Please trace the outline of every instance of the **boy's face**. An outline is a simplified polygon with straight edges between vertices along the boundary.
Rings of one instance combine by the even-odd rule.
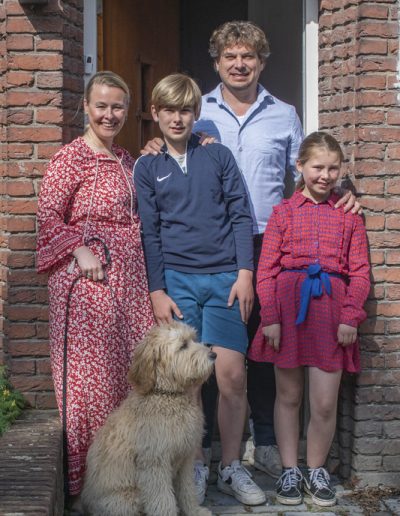
[[[195,120],[195,113],[193,108],[189,107],[185,107],[181,109],[178,109],[174,107],[162,107],[157,111],[154,105],[151,108],[152,115],[155,122],[158,122],[161,132],[162,132],[167,143],[173,144],[182,144],[186,145],[186,143],[190,138]]]

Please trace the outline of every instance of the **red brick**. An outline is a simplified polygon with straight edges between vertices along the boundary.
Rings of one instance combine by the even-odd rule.
[[[29,288],[26,287],[22,288],[14,288],[10,290],[8,297],[8,304],[23,303],[48,303],[48,295],[47,288],[39,288],[37,287],[33,288]],[[45,319],[48,320],[47,313]]]
[[[359,6],[359,14],[360,18],[366,18],[379,19],[388,20],[388,10],[387,6],[382,5],[368,4],[361,3]]]
[[[13,269],[9,271],[9,284],[17,286],[31,286],[38,285],[42,286],[47,284],[47,276],[42,274],[37,274],[35,270],[23,269]]]
[[[385,181],[381,179],[371,179],[359,179],[355,181],[355,185],[358,193],[362,194],[377,195],[384,195]]]
[[[41,177],[44,173],[48,162],[22,161],[18,161],[20,162],[9,163],[7,171],[7,175],[10,177]]]
[[[5,224],[5,229],[10,232],[31,232],[35,230],[35,218],[27,216],[25,217],[18,216],[20,217],[10,217],[4,218]]]
[[[9,362],[10,371],[12,375],[21,374],[28,374],[30,375],[35,374],[36,369],[35,364],[35,359],[14,359]]]
[[[387,146],[387,158],[393,160],[400,160],[400,143],[392,143]]]
[[[50,51],[54,52],[57,51],[61,51],[64,49],[65,45],[65,41],[61,39],[52,38],[50,39],[42,39],[41,35],[35,37],[35,50],[38,51]]]
[[[386,263],[389,265],[400,265],[400,251],[392,250],[388,250],[386,253]]]
[[[356,103],[357,107],[366,107],[370,106],[385,107],[389,107],[396,106],[396,101],[397,93],[393,92],[381,91],[359,91],[356,95]],[[391,130],[394,134],[394,130],[386,128],[379,128],[379,130],[386,132]]]
[[[380,90],[385,89],[386,85],[386,75],[374,75],[362,75],[358,77],[357,84],[357,89],[375,89]]]
[[[386,299],[389,300],[399,300],[400,298],[400,285],[387,285],[385,288],[386,295]]]
[[[25,305],[9,305],[7,308],[7,316],[9,321],[34,321],[39,320],[44,321],[48,320],[48,313],[47,308],[43,306]]]
[[[39,88],[47,88],[58,89],[63,87],[63,72],[43,72],[37,74],[37,78],[36,83]]]
[[[27,323],[14,323],[9,325],[8,332],[8,337],[11,339],[24,339],[36,336],[36,330],[35,325]],[[8,349],[11,353],[11,356],[13,356],[11,349],[13,344],[10,342],[8,344]]]
[[[31,339],[28,341],[17,342],[11,341],[8,345],[8,349],[12,357],[32,356],[41,357],[49,355],[49,350],[48,343]],[[29,328],[34,328],[34,325],[25,325],[31,327]]]
[[[20,87],[25,86],[32,86],[34,81],[34,77],[33,73],[29,72],[13,71],[10,70],[7,75],[7,79],[8,87],[16,86]]]
[[[33,119],[33,111],[28,109],[12,109],[10,108],[7,112],[7,120],[8,124],[26,125],[31,123]]]
[[[375,316],[374,318],[368,319],[361,324],[360,327],[360,333],[369,335],[372,334],[383,334],[385,330],[385,321],[381,319],[377,319]]]
[[[35,405],[37,409],[55,409],[57,408],[57,404],[56,399],[54,393],[42,393],[36,395],[36,405]]]
[[[372,55],[377,55],[375,54],[386,55],[387,53],[387,41],[379,39],[363,39],[359,41],[358,54],[361,55],[365,54]]]
[[[7,145],[7,149],[8,157],[11,159],[23,159],[31,157],[33,154],[33,145],[29,144],[9,144]]]
[[[60,92],[31,91],[14,91],[12,90],[8,92],[7,97],[8,104],[11,106],[26,106],[30,107],[35,106],[60,106],[62,101],[62,96]]]
[[[35,254],[27,252],[20,252],[20,253],[13,251],[9,257],[8,262],[8,266],[12,268],[33,268],[35,265]]]
[[[12,375],[10,379],[15,388],[23,392],[26,391],[44,391],[49,390],[53,388],[53,382],[51,377],[46,375],[36,376],[22,376]]]
[[[384,229],[385,225],[385,217],[382,215],[375,215],[371,216],[366,214],[365,219],[365,223],[367,230],[379,230]]]
[[[9,34],[7,38],[7,49],[10,51],[29,51],[33,50],[33,35]]]
[[[388,267],[386,270],[386,281],[390,283],[391,282],[396,283],[400,283],[400,268],[396,267]]]
[[[36,250],[36,235],[23,235],[17,234],[19,235],[10,235],[9,240],[9,249],[14,250]]]
[[[367,37],[395,38],[397,38],[398,32],[398,26],[397,22],[383,21],[365,21],[360,21],[357,27],[357,36],[362,38]],[[372,50],[370,54],[382,53]]]
[[[8,131],[8,138],[10,142],[19,142],[30,141],[34,142],[51,141],[59,141],[62,136],[62,129],[59,127],[55,127],[49,128],[36,126],[38,127],[10,127]]]
[[[38,338],[47,339],[48,339],[49,335],[49,332],[48,323],[45,323],[37,322],[35,326],[36,326],[36,333]]]
[[[37,209],[37,200],[19,200],[11,199],[7,201],[7,210],[9,213],[20,214],[35,214]]]
[[[387,323],[386,327],[387,329],[387,333],[391,334],[395,334],[400,333],[400,319],[396,319],[392,320],[388,320]]]
[[[383,265],[385,262],[385,254],[383,251],[377,250],[370,250],[370,256],[371,264],[374,265]]]
[[[374,72],[379,71],[392,72],[396,72],[397,68],[397,62],[396,58],[392,57],[365,56],[361,56],[358,60],[357,59],[359,72],[368,72],[372,71]]]
[[[61,148],[61,144],[45,144],[47,143],[40,144],[40,142],[37,146],[37,155],[38,159],[49,159]]]
[[[53,108],[40,108],[36,110],[36,123],[45,124],[60,124],[63,120],[63,112],[61,109]]]
[[[361,199],[362,205],[363,207],[369,210],[374,211],[382,212],[384,209],[386,205],[386,200],[382,198],[368,197],[364,197]]]
[[[10,69],[27,70],[41,70],[45,71],[56,70],[60,70],[62,67],[62,56],[57,54],[39,54],[21,55],[10,55],[9,60],[9,65]]]
[[[400,303],[398,303],[391,301],[393,302],[381,302],[376,305],[376,315],[380,316],[391,317],[396,317],[400,316]]]
[[[400,111],[398,110],[392,110],[387,113],[387,123],[390,125],[400,125]]]
[[[400,217],[397,215],[388,215],[390,216],[386,216],[386,229],[391,230],[389,229],[400,230]],[[400,193],[400,189],[399,191],[396,193]],[[400,241],[399,244],[400,246]]]
[[[42,374],[49,375],[51,374],[51,367],[50,360],[48,359],[41,359],[36,361],[36,366],[38,374]]]
[[[11,196],[30,196],[34,194],[33,182],[29,181],[19,181],[16,180],[7,182],[7,194]]]
[[[16,33],[34,33],[36,32],[32,23],[27,17],[8,17],[7,22],[7,31],[9,34]]]

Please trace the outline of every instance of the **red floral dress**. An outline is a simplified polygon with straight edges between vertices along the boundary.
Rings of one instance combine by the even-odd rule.
[[[271,362],[282,368],[293,368],[301,366],[312,366],[328,371],[344,370],[355,373],[360,370],[359,347],[357,342],[344,348],[337,341],[337,331],[340,323],[356,327],[367,317],[363,307],[370,290],[368,250],[366,232],[361,217],[333,207],[339,198],[333,193],[326,202],[315,204],[300,192],[296,192],[292,197],[274,208],[264,234],[262,250],[257,275],[257,287],[261,308],[261,324],[248,352],[249,358],[254,361]],[[296,320],[300,307],[300,293],[302,284],[307,275],[299,270],[305,269],[312,264],[319,264],[324,272],[333,273],[330,279],[332,290],[330,297],[324,290],[321,297],[311,299],[306,320],[297,326]],[[280,349],[277,353],[265,340],[261,328],[276,323],[281,323],[281,338]]]
[[[96,431],[104,422],[109,413],[123,400],[129,388],[126,378],[134,346],[143,337],[154,322],[148,290],[140,233],[140,221],[135,212],[136,197],[131,179],[133,160],[127,151],[115,145],[112,150],[118,158],[118,162],[103,154],[93,152],[81,137],[63,147],[52,159],[43,180],[39,199],[37,263],[39,272],[49,271],[50,337],[50,350],[53,376],[58,405],[61,415],[63,402],[63,358],[64,338],[67,323],[67,439],[70,495],[75,495],[81,491],[87,451]],[[73,262],[71,252],[85,242],[103,263],[107,276],[105,281],[96,283],[82,276],[72,285],[81,272],[78,265]],[[66,318],[67,304],[69,308],[68,322]],[[108,249],[110,256],[109,264],[106,255]],[[68,295],[71,290],[69,304]]]

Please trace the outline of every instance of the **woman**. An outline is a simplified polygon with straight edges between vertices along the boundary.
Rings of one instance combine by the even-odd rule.
[[[42,182],[38,212],[38,272],[49,272],[50,346],[52,369],[58,405],[61,414],[65,396],[69,494],[78,495],[81,490],[87,450],[97,429],[103,424],[107,416],[124,399],[128,389],[126,377],[134,345],[142,338],[154,322],[148,291],[140,234],[139,219],[136,213],[136,198],[131,176],[133,160],[127,151],[112,143],[125,122],[129,101],[129,90],[124,81],[112,72],[104,71],[94,75],[88,83],[84,97],[84,107],[89,123],[85,134],[62,148],[52,159]],[[67,358],[67,382],[63,377],[65,353]]]

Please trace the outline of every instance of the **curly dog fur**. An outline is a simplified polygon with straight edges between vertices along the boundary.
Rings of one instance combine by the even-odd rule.
[[[132,367],[129,373],[129,379],[134,388],[125,401],[108,418],[103,428],[99,430],[89,450],[82,499],[85,511],[92,516],[174,516],[178,515],[195,516],[212,515],[209,510],[198,505],[193,478],[193,466],[195,450],[200,446],[203,430],[203,416],[200,408],[191,395],[192,388],[206,381],[212,371],[216,354],[196,341],[195,332],[185,324],[175,322],[171,324],[153,327],[134,352]]]

